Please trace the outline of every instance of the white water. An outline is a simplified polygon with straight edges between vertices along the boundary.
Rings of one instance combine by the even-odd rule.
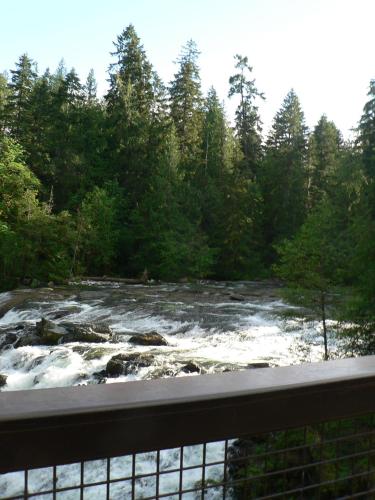
[[[86,291],[73,287],[62,295],[57,291],[41,291],[36,297],[30,293],[30,299],[7,312],[0,320],[0,331],[10,327],[33,325],[43,317],[51,319],[57,323],[67,321],[75,323],[106,322],[117,336],[116,341],[99,344],[72,343],[55,346],[30,346],[7,349],[0,353],[0,373],[7,376],[7,383],[3,390],[15,390],[67,386],[80,384],[95,383],[94,373],[104,369],[111,356],[123,352],[150,352],[156,357],[152,367],[140,369],[136,374],[107,380],[107,383],[162,377],[173,372],[178,376],[184,375],[178,369],[191,360],[207,373],[220,372],[226,369],[240,369],[253,362],[267,362],[273,365],[287,365],[301,362],[300,339],[305,339],[304,346],[307,350],[307,361],[322,360],[323,347],[318,324],[290,317],[286,320],[281,313],[292,308],[271,294],[253,294],[263,285],[231,284],[208,284],[195,289],[188,285],[136,286],[128,287],[115,284],[91,284]],[[168,346],[156,347],[133,346],[127,342],[132,332],[147,332],[153,330],[162,334],[168,342]],[[52,469],[30,471],[29,483],[31,492],[45,490],[52,486]],[[22,492],[22,475],[16,473],[0,477],[0,498]],[[58,467],[58,485],[62,487],[78,484],[80,476],[79,465]],[[131,457],[111,459],[111,477],[115,478],[131,476]],[[99,461],[85,464],[85,482],[105,480],[106,464]],[[155,453],[137,455],[136,473],[151,473],[156,471]],[[161,470],[178,468],[180,463],[179,450],[167,450],[161,453]],[[155,494],[155,477],[138,479],[136,486],[137,498]],[[161,476],[160,492],[171,493],[178,487],[179,473],[172,472]],[[130,479],[111,484],[111,499],[125,499],[129,497]],[[201,464],[202,446],[185,447],[184,465]],[[193,487],[201,480],[202,469],[198,468],[184,472],[183,488]],[[207,446],[207,461],[223,460],[223,443],[214,443]],[[105,487],[98,486],[85,489],[85,498],[94,499],[105,498]],[[209,466],[206,471],[206,479],[219,480],[223,475],[222,466]],[[66,499],[80,498],[77,490],[59,494],[57,498]],[[227,295],[232,292],[244,294],[244,302],[232,301]],[[219,489],[208,490],[207,498],[219,498]],[[0,294],[0,304],[6,303],[12,296],[8,294]],[[55,319],[55,314],[65,310],[63,317]],[[195,499],[195,493],[183,497]]]

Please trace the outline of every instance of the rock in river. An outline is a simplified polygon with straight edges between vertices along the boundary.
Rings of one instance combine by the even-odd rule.
[[[168,345],[168,344],[164,337],[156,332],[152,331],[150,332],[136,335],[132,336],[129,340],[129,342],[136,345],[149,346],[164,346]]]
[[[20,347],[34,345],[55,345],[63,343],[77,342],[92,343],[101,343],[108,342],[111,338],[112,333],[110,329],[107,325],[86,323],[82,324],[62,323],[57,324],[42,317],[41,321],[37,322],[34,329],[19,337],[15,346]]]
[[[188,362],[187,364],[181,367],[180,372],[187,373],[199,373],[201,372],[201,368],[199,366],[192,362]]]
[[[56,324],[42,317],[41,321],[36,323],[36,332],[37,336],[41,339],[41,343],[45,345],[57,345],[61,338],[67,335],[67,330],[63,327]]]
[[[2,374],[0,374],[0,387],[2,387],[6,385],[7,380],[7,376]]]
[[[246,369],[254,369],[265,368],[269,368],[270,366],[271,365],[267,362],[255,362],[248,364],[246,367]]]
[[[17,334],[13,332],[6,333],[6,332],[0,334],[0,351],[8,346],[14,345],[16,342],[18,338]]]
[[[229,296],[230,300],[237,301],[241,302],[246,300],[244,296],[238,294],[232,293]]]
[[[151,366],[154,359],[152,355],[148,354],[140,353],[136,353],[124,354],[126,353],[113,356],[108,362],[106,368],[106,376],[111,377],[117,377],[121,375],[126,375],[133,374],[137,372],[139,368],[147,367]]]
[[[110,329],[107,325],[103,324],[92,324],[88,323],[80,324],[65,323],[61,323],[61,326],[67,330],[67,334],[62,340],[63,343],[72,342],[76,342],[99,343],[108,342],[111,338],[112,333]]]

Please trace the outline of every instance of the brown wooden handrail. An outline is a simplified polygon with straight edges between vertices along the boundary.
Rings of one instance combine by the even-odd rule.
[[[4,472],[73,462],[199,443],[302,426],[324,421],[355,416],[375,411],[375,355],[360,358],[340,360],[286,367],[249,370],[219,374],[90,386],[6,392],[0,393],[0,472]]]

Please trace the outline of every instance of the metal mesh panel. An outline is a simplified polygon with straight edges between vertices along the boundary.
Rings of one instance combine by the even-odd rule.
[[[343,420],[259,435],[251,435],[237,439],[206,443],[196,445],[83,462],[4,474],[0,476],[0,499],[76,500],[83,499],[166,499],[170,500],[221,499],[245,500],[250,499],[341,499],[355,498],[370,499],[375,498],[375,420],[373,414],[359,418]]]

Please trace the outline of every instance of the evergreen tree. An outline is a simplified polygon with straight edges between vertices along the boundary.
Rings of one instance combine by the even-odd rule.
[[[344,329],[343,333],[346,338],[348,353],[362,355],[375,353],[374,333],[375,329],[375,189],[375,80],[371,80],[370,84],[369,99],[365,105],[358,129],[358,138],[357,142],[362,161],[364,178],[361,201],[356,211],[350,227],[351,245],[352,251],[351,258],[348,263],[354,283],[354,291],[352,299],[344,312],[344,319],[352,324],[351,329]]]
[[[152,175],[152,152],[148,147],[150,139],[150,124],[154,100],[153,81],[154,73],[143,48],[133,26],[131,24],[123,31],[114,44],[116,50],[111,54],[117,59],[110,67],[110,87],[106,97],[108,121],[108,138],[109,157],[114,169],[114,173],[119,180],[121,186],[125,188],[130,204],[133,205],[142,197],[142,193],[147,189],[149,179]]]
[[[266,246],[270,249],[273,244],[294,235],[303,222],[306,214],[307,196],[307,169],[306,165],[307,143],[307,129],[304,123],[304,116],[298,98],[293,90],[287,94],[280,110],[276,115],[266,145],[266,153],[259,180],[264,201],[264,230]],[[272,251],[267,258],[273,260]]]
[[[336,127],[334,123],[327,120],[327,116],[323,115],[314,129],[309,141],[309,169],[308,192],[308,204],[310,209],[317,205],[328,191],[339,165],[342,141],[340,132]]]
[[[249,179],[244,179],[242,175],[235,171],[228,176],[224,199],[220,229],[221,238],[217,261],[217,276],[221,279],[253,279],[262,275],[264,270],[260,251],[262,247],[262,238],[260,232],[259,221],[261,217],[261,199],[257,185]]]
[[[40,183],[24,162],[24,155],[19,145],[9,138],[1,138],[0,143],[0,289],[14,286],[20,280],[26,277],[44,281],[66,278],[69,273],[71,258],[71,237],[74,231],[72,226],[70,217],[66,212],[55,216],[50,213],[49,205],[39,203],[37,195]]]
[[[334,211],[329,203],[321,203],[307,219],[295,236],[290,240],[284,242],[277,247],[281,261],[274,267],[277,275],[287,283],[286,297],[291,301],[317,311],[321,320],[324,345],[324,360],[329,358],[328,347],[327,308],[332,301],[332,291],[338,280],[342,263],[342,255],[340,255],[340,246],[335,237],[334,232],[336,227]]]
[[[49,199],[54,181],[55,170],[52,158],[52,154],[53,148],[51,134],[54,129],[54,121],[56,117],[53,112],[52,105],[53,94],[52,91],[52,78],[48,68],[42,76],[36,80],[31,97],[31,109],[34,139],[33,143],[28,145],[29,164],[31,169],[37,176],[41,180],[42,186],[41,194],[43,199]]]
[[[173,280],[185,277],[197,277],[202,278],[210,274],[213,263],[213,253],[207,244],[207,239],[198,226],[190,220],[184,210],[184,201],[179,180],[174,174],[174,169],[172,165],[168,166],[168,161],[166,157],[166,168],[153,177],[151,186],[138,205],[130,214],[129,229],[131,240],[130,246],[131,254],[129,258],[133,274],[139,275],[146,269],[149,275],[154,278]],[[174,150],[169,150],[170,160],[176,158]],[[174,148],[173,142],[169,145]]]
[[[94,71],[95,70],[91,69],[86,80],[86,83],[84,88],[87,101],[90,103],[95,102],[97,98],[97,84],[95,76]]]
[[[211,245],[215,248],[220,243],[218,240],[219,236],[217,233],[219,228],[223,204],[224,190],[230,167],[227,154],[228,142],[228,128],[223,107],[219,100],[215,89],[211,88],[205,101],[202,144],[201,149],[202,153],[201,166],[196,172],[193,181],[195,191],[197,194],[197,200],[200,207],[202,216],[201,225],[202,229],[209,239]]]
[[[0,73],[0,134],[4,133],[6,125],[6,110],[8,97],[9,93],[8,80],[8,76],[6,72],[2,72],[4,73]]]
[[[254,104],[257,97],[264,99],[264,95],[258,91],[255,85],[255,79],[249,80],[248,75],[252,73],[253,68],[249,65],[247,57],[236,55],[235,57],[236,63],[235,68],[240,71],[229,78],[229,82],[230,86],[229,97],[238,95],[240,99],[236,112],[236,132],[240,142],[243,155],[243,163],[242,168],[248,178],[255,178],[262,151],[261,124],[260,118],[258,112],[258,107]]]
[[[84,155],[80,147],[83,135],[86,131],[81,126],[83,104],[84,100],[84,89],[74,68],[67,72],[60,67],[54,77],[52,92],[51,109],[53,120],[53,125],[50,132],[50,139],[51,143],[50,154],[53,167],[53,190],[55,211],[69,208],[70,202],[79,190],[84,172]]]
[[[375,176],[375,79],[370,81],[370,88],[368,93],[369,99],[365,105],[358,129],[359,133],[359,144],[362,150],[363,162],[367,177],[372,182],[374,182]]]
[[[121,205],[119,191],[114,184],[107,189],[95,187],[91,192],[87,193],[83,201],[77,216],[77,238],[75,252],[75,261],[73,267],[73,273],[80,267],[85,271],[92,275],[101,275],[110,273],[115,267],[118,254],[118,248],[120,235],[119,216],[119,212]]]
[[[171,101],[171,114],[175,127],[180,146],[181,168],[184,175],[189,179],[193,176],[197,169],[201,166],[197,164],[197,159],[200,155],[203,112],[202,108],[203,102],[201,91],[201,86],[198,62],[199,53],[196,44],[193,40],[189,40],[183,48],[181,53],[177,61],[178,65],[178,70],[174,77],[169,89]]]
[[[33,143],[33,124],[31,112],[31,97],[37,76],[36,67],[35,63],[26,54],[22,54],[16,64],[16,69],[10,71],[11,75],[11,80],[8,86],[9,92],[7,101],[6,112],[8,120],[8,124],[11,130],[12,136],[27,150],[28,146]]]

